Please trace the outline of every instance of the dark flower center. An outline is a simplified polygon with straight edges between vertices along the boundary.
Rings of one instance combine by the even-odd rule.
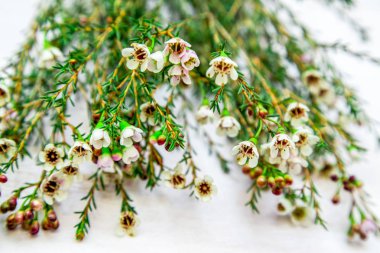
[[[46,161],[51,164],[56,164],[59,160],[60,157],[57,151],[53,149],[52,150],[48,150],[45,155],[46,157]]]
[[[218,72],[222,73],[226,73],[230,71],[232,67],[232,64],[227,63],[224,61],[219,61],[214,64],[214,66],[217,71]]]
[[[210,184],[204,181],[205,182],[200,183],[199,187],[198,185],[199,193],[202,195],[209,195],[211,191],[211,187]]]
[[[55,192],[59,190],[60,186],[60,185],[56,179],[52,179],[48,181],[47,181],[43,188],[44,193],[51,196],[54,195]]]
[[[5,143],[4,143],[0,145],[0,153],[5,154],[7,153],[9,149],[9,145]]]
[[[155,107],[152,105],[148,106],[145,110],[146,114],[151,115],[153,115],[155,111]]]
[[[186,180],[184,176],[180,174],[176,174],[172,176],[171,181],[172,185],[175,186],[181,186],[185,183],[185,179]]]
[[[302,117],[305,113],[304,109],[300,107],[295,107],[297,108],[292,108],[294,109],[290,110],[290,112],[292,116],[293,117],[298,118]]]
[[[79,172],[78,168],[71,165],[67,166],[64,166],[66,167],[62,168],[63,173],[67,175],[73,175],[73,176],[78,174],[78,170]]]
[[[142,61],[146,59],[147,58],[147,54],[146,50],[145,50],[142,48],[138,48],[135,52],[135,58],[140,61]]]
[[[74,148],[74,152],[75,152],[77,156],[85,156],[87,152],[86,153],[86,148],[85,150],[82,146],[78,146]]]
[[[308,84],[311,85],[317,85],[319,82],[320,78],[318,76],[314,75],[309,75],[306,79]]]
[[[126,214],[122,216],[120,221],[122,226],[127,229],[132,227],[134,226],[136,221],[134,217],[130,214]]]

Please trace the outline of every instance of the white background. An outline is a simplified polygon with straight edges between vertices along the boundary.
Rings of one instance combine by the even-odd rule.
[[[77,216],[73,212],[81,209],[83,204],[79,200],[89,185],[77,185],[64,205],[57,208],[61,222],[59,231],[52,233],[41,232],[36,238],[31,238],[27,233],[19,231],[8,233],[4,228],[0,228],[0,252],[102,252],[106,251],[115,252],[259,252],[379,252],[380,240],[372,237],[365,243],[351,243],[347,241],[344,233],[347,227],[347,213],[348,203],[336,207],[331,205],[328,200],[334,191],[330,183],[321,184],[321,192],[326,201],[322,201],[322,208],[329,227],[328,233],[319,227],[314,226],[307,228],[293,227],[288,220],[275,217],[275,198],[268,195],[260,203],[261,215],[254,215],[244,204],[248,198],[246,191],[250,181],[244,177],[237,168],[228,176],[221,172],[215,159],[209,157],[201,142],[195,141],[199,152],[199,165],[204,172],[213,176],[218,186],[219,195],[209,203],[201,203],[187,197],[187,193],[161,187],[152,192],[145,190],[142,184],[130,185],[128,189],[133,197],[142,222],[134,238],[125,237],[121,238],[115,236],[114,231],[118,220],[120,200],[115,197],[112,189],[97,194],[98,210],[91,215],[92,229],[84,242],[78,243],[73,238]],[[375,56],[380,57],[380,26],[380,1],[362,0],[352,12],[353,17],[369,29],[372,40],[368,43],[362,43],[351,29],[334,16],[332,11],[320,6],[311,0],[303,2],[287,0],[305,23],[310,27],[316,37],[327,42],[340,41],[349,43],[353,48],[369,52]],[[23,42],[29,24],[36,11],[37,0],[0,0],[0,66],[4,66],[8,59]],[[358,91],[368,113],[373,117],[379,117],[380,102],[379,93],[380,68],[370,64],[339,54],[334,54],[334,60],[345,73],[345,79]],[[351,165],[350,169],[362,179],[367,190],[377,204],[374,209],[380,215],[380,163],[379,158],[380,152],[375,146],[374,136],[364,130],[357,134],[370,151],[359,164]],[[26,179],[34,180],[38,177],[39,169],[30,164],[24,163],[21,171],[16,174],[4,190],[4,195],[8,194],[11,186],[21,185]],[[4,223],[5,216],[0,216],[0,222]],[[348,198],[344,196],[343,202]]]

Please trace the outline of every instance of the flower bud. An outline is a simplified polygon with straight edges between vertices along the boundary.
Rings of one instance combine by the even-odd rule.
[[[339,179],[337,175],[335,174],[334,174],[330,176],[330,179],[335,182],[337,182]]]
[[[272,190],[272,193],[277,196],[282,194],[282,188],[278,187],[274,187]]]
[[[44,218],[42,222],[42,229],[45,230],[50,230],[51,228],[50,224],[51,225],[48,219],[46,218]]]
[[[158,146],[159,145],[164,145],[166,141],[166,136],[164,135],[160,135],[157,139]]]
[[[7,176],[5,174],[1,174],[0,177],[0,183],[6,183],[8,180]]]
[[[59,228],[59,224],[60,225],[58,220],[54,220],[56,221],[50,223],[50,225],[51,229],[55,230]]]
[[[337,193],[336,196],[335,194],[331,200],[333,204],[338,204],[340,201],[340,197]]]
[[[242,167],[242,173],[247,175],[250,174],[251,170],[251,168],[245,165]]]
[[[27,209],[26,211],[25,209],[24,218],[25,220],[29,220],[33,219],[34,215],[33,211],[31,209]]]
[[[289,175],[285,175],[285,177],[284,177],[286,185],[290,186],[290,184],[291,186],[293,182],[293,178]]]
[[[257,186],[261,188],[264,188],[267,184],[267,178],[263,175],[262,175],[258,177],[256,181]]]
[[[51,222],[55,222],[57,220],[57,216],[54,210],[49,210],[47,214],[47,219]]]
[[[82,231],[81,231],[76,234],[76,238],[78,241],[82,241],[84,239],[85,235],[86,234]]]
[[[15,214],[12,214],[8,216],[6,220],[6,225],[9,230],[13,230],[17,227],[17,223],[15,221]]]
[[[271,189],[272,188],[275,186],[275,181],[274,177],[269,177],[268,180],[268,185]]]
[[[24,220],[24,211],[20,211],[16,212],[14,220],[15,220],[16,224],[22,224]]]
[[[0,207],[0,211],[1,213],[5,213],[9,211],[9,203],[10,202],[6,201],[2,203]]]
[[[31,226],[29,231],[31,235],[35,235],[38,234],[40,227],[40,225],[38,221],[36,220],[32,222]]]
[[[25,220],[22,224],[22,229],[26,231],[29,231],[31,226],[31,221],[27,220]]]
[[[277,185],[282,187],[284,183],[284,178],[280,176],[276,176],[278,177],[275,177],[275,182]]]
[[[8,207],[9,211],[12,211],[16,209],[17,205],[17,197],[15,196],[13,196],[8,199],[9,209]]]
[[[33,199],[30,204],[30,207],[33,209],[31,210],[38,211],[42,210],[43,204],[41,200],[37,199]]]

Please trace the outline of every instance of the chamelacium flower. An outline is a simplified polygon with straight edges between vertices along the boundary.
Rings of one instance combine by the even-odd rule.
[[[233,147],[232,152],[234,156],[235,154],[239,165],[248,165],[248,167],[253,168],[257,166],[259,158],[259,153],[254,143],[250,141],[244,141]]]
[[[208,105],[202,105],[198,110],[196,113],[196,120],[197,120],[199,124],[203,125],[208,123],[211,122],[214,116],[214,114],[212,110],[210,109]]]
[[[336,99],[335,91],[333,90],[332,86],[326,83],[320,87],[318,94],[315,95],[315,100],[316,98],[317,103],[324,104],[328,105],[326,106],[331,106],[335,103]]]
[[[156,124],[155,121],[155,116],[156,108],[154,104],[150,102],[146,102],[140,106],[141,113],[140,116],[140,120],[143,122],[148,122],[149,125],[153,126]]]
[[[113,172],[114,170],[114,161],[111,155],[111,150],[108,148],[102,148],[102,152],[97,161],[97,166],[101,168],[103,170],[101,171],[109,172]]]
[[[48,47],[43,50],[40,56],[38,65],[39,65],[40,68],[50,68],[54,66],[57,62],[60,62],[64,60],[64,56],[61,50],[56,47]]]
[[[91,145],[96,149],[101,149],[102,147],[106,147],[110,146],[111,142],[111,139],[107,131],[103,129],[99,128],[96,128],[92,133],[91,137],[90,138],[90,145]]]
[[[201,200],[206,202],[210,200],[213,195],[217,194],[217,189],[214,183],[212,178],[208,176],[204,176],[203,178],[196,178],[194,182],[194,192],[196,197]]]
[[[181,189],[185,187],[186,181],[186,177],[184,173],[183,172],[183,168],[181,164],[178,164],[174,169],[172,173],[168,171],[164,171],[162,174],[163,180],[167,186],[171,187],[175,189]]]
[[[373,220],[369,219],[365,219],[359,224],[355,224],[357,225],[353,227],[353,231],[351,232],[359,234],[360,238],[363,240],[367,239],[370,234],[379,232],[379,228],[378,226]]]
[[[139,159],[140,155],[139,151],[136,149],[134,145],[127,147],[125,147],[123,151],[123,155],[122,159],[125,164],[131,164],[133,162],[137,161]]]
[[[16,143],[12,140],[4,138],[1,138],[0,141],[0,164],[8,162],[9,158],[13,156],[16,152],[17,150]]]
[[[319,71],[315,70],[306,70],[302,75],[302,80],[305,85],[309,88],[310,92],[314,95],[318,95],[320,91],[321,87],[325,85],[325,81],[322,76],[322,75]]]
[[[141,141],[142,140],[142,136],[143,130],[134,126],[127,124],[129,123],[123,123],[121,127],[122,130],[120,138],[120,145],[128,147],[133,145],[134,141],[136,143]]]
[[[295,145],[289,136],[285,134],[276,134],[269,143],[263,146],[263,148],[269,148],[270,154],[270,162],[273,162],[272,163],[279,158],[283,160],[287,160],[290,156],[290,153],[295,151]]]
[[[319,142],[319,137],[313,134],[312,130],[304,127],[305,128],[299,128],[294,134],[292,138],[295,144],[299,151],[300,151],[301,155],[306,157],[311,155],[313,151],[313,147]]]
[[[319,159],[313,160],[313,164],[318,171],[321,176],[330,177],[331,175],[338,174],[339,170],[337,164],[337,162],[335,156],[331,155],[326,155],[322,156],[317,158]]]
[[[291,154],[288,160],[281,160],[280,164],[278,166],[279,169],[285,173],[288,173],[292,175],[299,175],[302,173],[303,169],[307,167],[308,166],[308,162],[302,157],[296,155],[292,153]]]
[[[282,198],[281,198],[277,204],[277,213],[282,216],[284,216],[288,215],[292,212],[293,208],[293,206],[292,202],[288,199],[284,197]]]
[[[213,78],[216,73],[216,76],[215,83],[220,86],[225,85],[228,81],[228,76],[233,80],[237,80],[238,78],[238,74],[235,68],[239,66],[232,60],[228,57],[226,56],[220,56],[210,61],[210,66],[206,73],[206,77]]]
[[[60,170],[68,184],[70,184],[74,181],[81,181],[82,179],[82,174],[79,173],[79,165],[72,161],[66,161],[62,166]]]
[[[158,51],[149,55],[148,66],[147,65],[148,70],[154,73],[159,73],[164,68],[165,62],[164,55],[162,51]]]
[[[93,153],[91,148],[86,142],[82,141],[76,141],[72,147],[70,149],[68,153],[69,158],[75,163],[79,163],[77,164],[87,161],[91,161],[92,157],[92,153]]]
[[[60,202],[64,200],[67,196],[67,190],[68,186],[67,182],[65,178],[61,172],[55,172],[43,181],[40,187],[39,191],[43,200],[48,204],[51,205],[56,201]]]
[[[145,44],[132,43],[130,48],[124,48],[122,51],[122,56],[128,59],[126,64],[127,68],[131,69],[132,70],[137,69],[141,65],[140,70],[143,72],[147,69],[149,60],[150,52],[148,48]]]
[[[308,116],[309,108],[303,104],[295,102],[293,103],[292,103],[287,107],[287,111],[285,115],[284,116],[284,121],[289,122],[290,120],[291,125],[294,127],[298,127],[302,125],[306,122],[308,121]]]
[[[10,98],[9,90],[8,89],[5,85],[1,84],[0,85],[0,107],[4,106],[5,105],[9,102]]]
[[[46,171],[50,171],[56,168],[60,169],[63,163],[64,151],[61,147],[57,147],[53,144],[47,144],[44,149],[45,150],[40,151],[39,156],[39,158],[40,162],[44,163],[44,168]]]
[[[165,57],[169,55],[169,61],[174,64],[179,64],[181,63],[181,59],[187,52],[187,48],[190,48],[191,46],[192,45],[180,38],[173,38],[165,42],[165,47],[163,52]]]
[[[217,129],[216,130],[217,134],[222,136],[225,135],[232,138],[237,136],[241,128],[241,126],[240,124],[234,117],[230,116],[223,116],[219,121],[217,125]]]
[[[296,201],[296,203],[293,208],[290,214],[290,218],[293,224],[301,226],[307,226],[312,225],[315,217],[315,213],[312,208],[308,206],[306,202],[300,201]]]
[[[120,228],[122,229],[118,229],[118,235],[122,236],[120,235],[126,234],[130,236],[134,236],[136,227],[138,226],[140,222],[136,214],[130,211],[124,211],[126,212],[122,212],[120,216]]]
[[[189,71],[190,71],[195,68],[193,67],[197,67],[200,65],[200,61],[195,51],[188,49],[184,55],[183,55],[181,59],[181,63],[182,67]]]
[[[174,86],[178,85],[181,81],[185,84],[187,85],[191,85],[191,79],[189,75],[189,70],[188,70],[180,65],[174,65],[168,70],[168,74],[171,78],[170,79],[170,83],[173,87]]]

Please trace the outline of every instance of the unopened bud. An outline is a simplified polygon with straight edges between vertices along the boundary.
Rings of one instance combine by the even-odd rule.
[[[274,195],[278,195],[277,196],[282,194],[282,188],[278,187],[274,187],[272,190],[272,192]]]
[[[24,211],[18,211],[17,213],[16,211],[15,218],[15,222],[18,224],[22,224],[24,220]]]
[[[275,186],[275,181],[274,177],[269,177],[268,180],[268,185],[271,189],[272,188]]]
[[[0,183],[6,183],[8,180],[7,176],[5,174],[1,174],[0,177]]]
[[[36,220],[34,221],[33,221],[29,231],[31,235],[35,235],[38,234],[40,227],[40,225],[38,221]]]
[[[262,175],[257,178],[256,183],[258,187],[263,188],[267,185],[267,178],[264,176]]]
[[[54,210],[49,210],[47,214],[47,217],[50,222],[53,222],[57,220],[57,216]]]
[[[160,135],[157,139],[158,146],[159,145],[164,145],[166,142],[166,136],[164,135]]]
[[[242,173],[247,175],[250,174],[251,170],[251,168],[245,165],[242,167]]]
[[[37,199],[33,199],[30,204],[30,207],[33,209],[31,210],[38,211],[42,210],[43,204],[41,200]]]
[[[336,196],[335,194],[331,200],[333,204],[338,204],[340,201],[340,197],[337,193]]]

